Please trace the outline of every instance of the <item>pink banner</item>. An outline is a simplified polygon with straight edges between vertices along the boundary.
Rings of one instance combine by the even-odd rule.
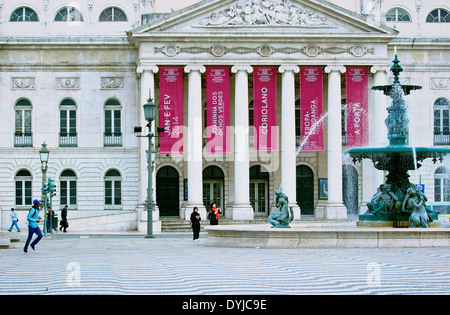
[[[301,125],[301,142],[302,144],[301,151],[324,151],[323,138],[323,121],[322,117],[323,111],[323,71],[322,67],[301,67],[300,72],[300,91],[301,97],[300,101]]]
[[[172,66],[170,67],[160,67],[160,97],[159,101],[160,109],[160,117],[159,126],[165,129],[163,137],[160,138],[160,154],[172,154],[183,153],[183,67],[177,66]]]
[[[277,151],[277,122],[276,117],[277,97],[276,93],[277,89],[277,68],[273,66],[269,67],[254,67],[254,125],[255,129],[254,136],[254,151],[264,151],[266,152]]]
[[[346,74],[346,87],[347,91],[346,98],[347,107],[346,111],[347,115],[347,148],[355,147],[359,147],[368,145],[368,71],[368,67],[347,67]]]
[[[206,70],[207,114],[206,118],[207,148],[207,153],[229,153],[229,137],[227,133],[230,125],[230,98],[229,67],[225,66],[219,67],[210,66]]]

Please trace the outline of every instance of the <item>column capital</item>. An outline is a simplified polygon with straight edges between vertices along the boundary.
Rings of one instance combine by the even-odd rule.
[[[201,73],[205,73],[206,71],[206,67],[202,65],[188,65],[184,67],[184,72],[186,73],[190,73],[192,71],[199,71]]]
[[[278,69],[279,72],[282,73],[283,73],[287,71],[293,71],[295,73],[299,73],[300,69],[297,65],[284,64],[286,65],[280,65]]]
[[[378,72],[383,72],[383,71],[387,73],[388,73],[389,69],[389,67],[384,65],[375,65],[370,68],[370,72],[374,74]]]
[[[252,73],[254,68],[249,65],[234,65],[236,66],[232,66],[231,70],[233,73],[237,73],[239,71],[247,71],[248,73]]]
[[[341,73],[345,73],[346,71],[346,70],[345,66],[341,65],[330,65],[326,66],[324,70],[325,70],[326,73],[329,73],[333,71],[340,71]]]
[[[139,75],[143,73],[145,71],[150,71],[154,73],[156,73],[159,71],[159,67],[153,64],[147,64],[140,62],[139,62],[137,67],[136,70],[137,74]]]

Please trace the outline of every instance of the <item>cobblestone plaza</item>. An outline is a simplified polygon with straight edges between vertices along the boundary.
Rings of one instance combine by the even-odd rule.
[[[36,247],[36,251],[29,249],[28,254],[22,251],[22,242],[9,249],[1,250],[0,267],[0,294],[109,294],[202,295],[249,295],[350,294],[364,295],[369,294],[450,294],[449,248],[414,248],[340,249],[332,248],[294,249],[227,248],[208,247],[204,245],[206,237],[202,236],[199,242],[193,242],[189,236],[158,236],[152,240],[139,236],[89,236],[55,235],[44,238]]]

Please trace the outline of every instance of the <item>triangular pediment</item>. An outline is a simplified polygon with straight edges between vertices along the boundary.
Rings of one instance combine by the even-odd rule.
[[[388,27],[368,22],[367,17],[354,13],[327,1],[309,0],[205,0],[180,10],[169,14],[133,30],[132,35],[142,35],[156,32],[181,33],[188,33],[193,34],[206,32],[210,34],[227,33],[237,34],[242,33],[258,34],[265,33],[320,33],[325,35],[332,34],[353,34],[364,33],[368,35],[376,34],[396,36],[398,32]]]

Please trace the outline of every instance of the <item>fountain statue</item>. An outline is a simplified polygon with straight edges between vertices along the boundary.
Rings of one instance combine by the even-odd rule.
[[[288,206],[288,197],[279,189],[275,190],[276,198],[276,207],[280,209],[280,211],[272,212],[267,220],[272,224],[272,228],[290,228],[289,223],[294,219],[293,208]]]
[[[428,222],[437,219],[437,213],[430,210],[426,203],[427,199],[425,195],[416,189],[415,185],[409,182],[408,170],[416,170],[422,166],[419,162],[431,157],[435,164],[438,159],[441,163],[445,155],[450,153],[450,149],[446,148],[413,147],[407,146],[406,141],[408,133],[409,120],[407,114],[407,108],[404,96],[409,94],[413,90],[419,90],[422,86],[410,85],[402,85],[399,80],[399,75],[403,70],[396,54],[391,69],[395,77],[392,85],[375,86],[371,89],[382,91],[392,99],[392,105],[387,108],[388,116],[385,122],[388,129],[388,135],[389,145],[385,147],[352,148],[346,151],[353,159],[354,163],[365,158],[372,160],[376,169],[388,171],[385,183],[380,186],[377,192],[367,205],[368,209],[366,213],[359,216],[359,221],[410,221],[412,227],[428,227]]]

